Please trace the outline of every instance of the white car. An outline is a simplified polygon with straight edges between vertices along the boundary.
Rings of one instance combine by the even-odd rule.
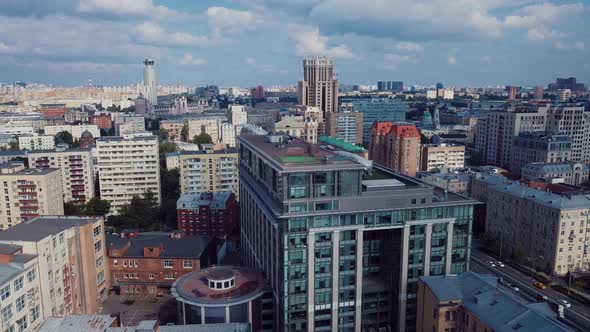
[[[519,291],[519,287],[518,287],[514,285],[509,283],[509,284],[506,285],[511,288],[515,291]]]
[[[560,304],[566,307],[566,308],[570,308],[571,307],[571,303],[567,302],[569,301],[564,300],[560,300],[559,303]]]
[[[506,266],[501,262],[499,261],[494,264],[499,267],[503,268]]]

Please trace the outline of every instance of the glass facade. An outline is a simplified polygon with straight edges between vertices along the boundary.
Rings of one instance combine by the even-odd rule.
[[[401,122],[406,121],[406,111],[407,107],[405,101],[390,99],[374,99],[370,100],[357,100],[353,101],[353,107],[354,111],[363,112],[363,144],[368,146],[369,140],[369,131],[374,122],[379,121],[388,121]]]

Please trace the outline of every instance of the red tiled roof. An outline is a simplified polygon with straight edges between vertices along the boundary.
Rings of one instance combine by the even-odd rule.
[[[391,129],[395,124],[394,122],[388,121],[382,121],[384,122],[376,121],[378,122],[374,122],[371,128],[373,130],[374,130],[380,134],[384,135],[389,133]]]
[[[413,137],[420,138],[420,134],[418,130],[415,125],[407,124],[401,124],[399,125],[394,123],[394,125],[390,132],[393,132],[396,136],[397,138],[404,137]]]

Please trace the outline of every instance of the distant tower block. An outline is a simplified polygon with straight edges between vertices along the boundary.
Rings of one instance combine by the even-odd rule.
[[[155,65],[155,61],[152,59],[145,59],[143,63],[144,65],[143,79],[144,93],[146,98],[151,105],[157,105],[157,89],[156,82]]]

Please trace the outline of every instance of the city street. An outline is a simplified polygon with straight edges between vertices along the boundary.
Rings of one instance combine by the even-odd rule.
[[[590,307],[584,305],[554,290],[549,287],[544,290],[539,289],[533,286],[533,280],[530,275],[526,275],[506,264],[503,268],[498,266],[492,267],[487,261],[496,261],[498,260],[480,251],[473,249],[471,262],[472,262],[471,270],[476,272],[493,274],[514,285],[519,288],[519,292],[524,298],[534,301],[540,296],[546,296],[549,302],[555,305],[561,300],[566,300],[572,305],[571,308],[565,308],[565,318],[568,323],[581,331],[587,331],[590,324]]]

